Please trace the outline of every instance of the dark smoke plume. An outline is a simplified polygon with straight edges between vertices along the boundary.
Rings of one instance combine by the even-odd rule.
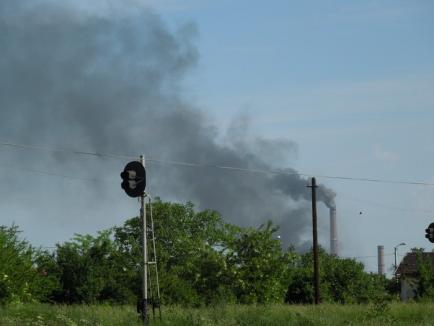
[[[294,143],[285,139],[269,140],[249,135],[246,117],[236,118],[227,132],[219,128],[205,112],[195,107],[182,97],[181,90],[183,78],[197,64],[198,54],[193,42],[197,32],[194,25],[188,24],[171,33],[160,17],[137,1],[100,1],[2,0],[0,6],[0,139],[20,143],[112,153],[142,154],[158,159],[222,165],[256,169],[281,169],[287,173],[294,170],[282,169],[297,149]],[[299,244],[310,225],[310,194],[307,180],[297,175],[274,175],[207,168],[180,167],[149,162],[148,166],[149,190],[165,199],[191,200],[202,208],[216,209],[228,220],[244,226],[256,226],[270,218],[280,225],[286,242]],[[75,222],[65,217],[78,212],[78,206],[86,204],[80,212],[87,211],[90,219],[97,217],[101,222],[123,195],[116,181],[113,187],[95,185],[92,189],[74,187],[73,191],[52,181],[2,172],[0,189],[5,207],[8,201],[17,203],[24,189],[28,189],[30,179],[34,206],[31,212],[32,223],[55,224],[61,229],[66,222],[71,229],[85,221],[77,216]],[[125,162],[94,161],[64,154],[49,156],[45,153],[2,150],[0,154],[3,163],[16,167],[29,166],[85,177],[117,177]],[[333,206],[333,192],[321,186],[317,197],[328,206]],[[96,208],[98,199],[105,196],[118,199],[110,201],[113,207],[103,211]],[[58,192],[68,194],[62,199],[51,200]],[[15,206],[11,204],[8,212],[12,214]]]

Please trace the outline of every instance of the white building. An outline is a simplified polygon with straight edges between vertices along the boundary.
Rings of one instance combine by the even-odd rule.
[[[400,295],[401,300],[407,301],[416,297],[419,283],[419,271],[418,265],[421,260],[426,260],[430,262],[433,273],[434,271],[434,252],[420,252],[414,251],[406,255],[398,267],[396,271],[395,275],[400,281],[401,288]]]

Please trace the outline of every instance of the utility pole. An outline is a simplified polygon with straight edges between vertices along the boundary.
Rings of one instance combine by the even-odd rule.
[[[395,274],[398,267],[397,264],[397,250],[399,246],[403,246],[407,244],[403,242],[401,242],[401,243],[395,246],[394,249],[394,272]]]
[[[147,230],[146,213],[145,200],[146,194],[143,192],[140,197],[141,206],[140,211],[140,216],[142,223],[142,236],[143,272],[142,302],[141,307],[142,318],[144,322],[146,326],[148,317],[147,313],[148,293],[148,281],[147,277],[148,271],[147,243]],[[140,162],[145,168],[145,162],[144,155],[140,155]]]
[[[313,240],[313,247],[314,277],[313,281],[314,281],[315,300],[315,304],[320,304],[320,289],[319,268],[318,245],[317,222],[316,199],[316,190],[317,186],[315,176],[311,180],[311,185],[307,187],[312,188],[312,218]]]
[[[384,255],[384,247],[383,245],[379,245],[377,246],[378,258],[378,275],[383,275],[385,274]]]

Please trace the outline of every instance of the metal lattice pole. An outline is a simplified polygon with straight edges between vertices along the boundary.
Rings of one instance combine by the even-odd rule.
[[[154,224],[152,206],[151,199],[149,198],[150,215],[151,221],[151,227],[152,235],[154,262],[155,270],[156,282],[156,286],[157,298],[156,303],[158,304],[159,314],[160,320],[161,318],[161,306],[159,280],[158,272],[157,255],[155,237]]]
[[[146,213],[146,209],[145,198],[147,194],[143,193],[140,198],[141,206],[140,212],[142,224],[142,238],[143,272],[143,278],[142,297],[141,308],[142,318],[144,322],[146,326],[148,317],[147,314],[148,292],[148,277],[147,272],[148,268],[147,245],[147,228]],[[145,163],[144,155],[140,155],[140,161],[144,167]]]

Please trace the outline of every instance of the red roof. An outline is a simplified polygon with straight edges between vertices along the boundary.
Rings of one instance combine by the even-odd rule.
[[[412,253],[407,253],[407,254],[399,265],[395,273],[397,275],[415,275],[418,273],[418,269],[419,255],[422,255],[423,259],[428,259],[431,263],[432,269],[434,272],[434,252],[425,252],[421,253],[417,252],[410,252]]]

